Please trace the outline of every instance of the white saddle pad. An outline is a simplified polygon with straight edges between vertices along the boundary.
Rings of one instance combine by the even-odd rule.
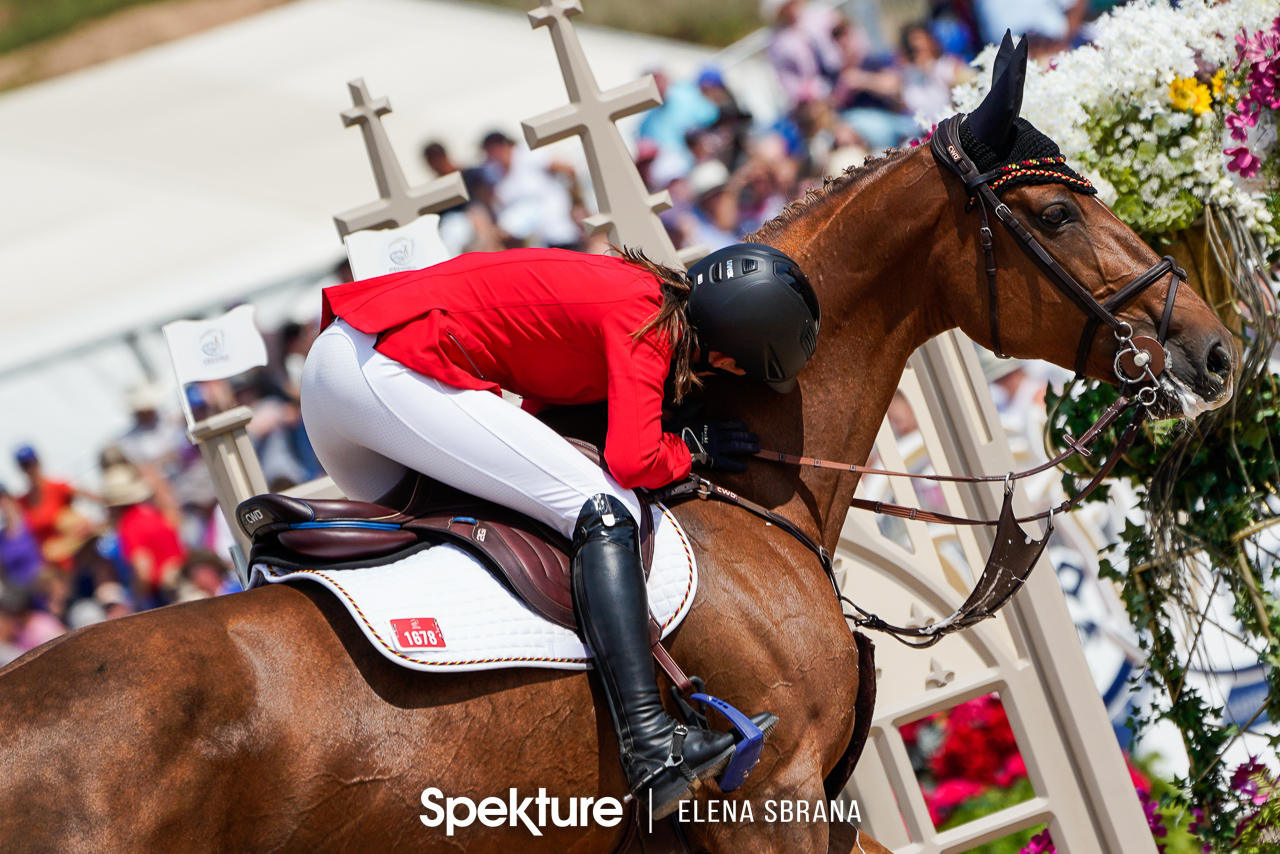
[[[258,562],[251,569],[250,586],[306,579],[316,581],[336,594],[376,649],[397,664],[420,671],[462,671],[522,667],[580,670],[588,668],[592,654],[575,633],[544,618],[511,593],[487,568],[460,547],[440,544],[383,566],[352,570],[286,570]],[[665,637],[678,626],[692,605],[697,589],[697,570],[692,548],[675,518],[665,507],[654,507],[654,558],[648,585],[650,608]]]

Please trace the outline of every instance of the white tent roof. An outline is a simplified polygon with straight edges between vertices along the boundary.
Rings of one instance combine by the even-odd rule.
[[[363,76],[374,97],[388,96],[394,112],[383,120],[411,185],[428,178],[419,152],[425,139],[441,138],[460,163],[472,159],[481,134],[497,126],[519,139],[519,121],[567,102],[550,37],[517,12],[437,0],[303,0],[245,20],[109,63],[0,96],[0,272],[4,298],[0,321],[0,373],[79,346],[170,319],[333,264],[343,253],[331,216],[377,197],[360,132],[343,128],[338,112],[350,105],[345,82]],[[703,48],[583,26],[580,37],[602,87],[634,80],[645,66],[658,63],[686,75],[710,55]]]

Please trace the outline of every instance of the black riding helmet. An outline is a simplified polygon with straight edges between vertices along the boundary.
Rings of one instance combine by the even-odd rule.
[[[821,317],[817,298],[806,276],[789,256],[768,245],[744,243],[720,249],[695,262],[687,271],[692,288],[687,305],[687,315],[704,353],[713,349],[733,358],[749,378],[764,381],[778,392],[787,393],[795,387],[798,374],[815,352]]]

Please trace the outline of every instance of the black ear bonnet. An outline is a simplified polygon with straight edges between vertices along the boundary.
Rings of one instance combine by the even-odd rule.
[[[965,152],[974,162],[977,169],[984,173],[999,171],[989,182],[991,189],[997,194],[1019,184],[1038,184],[1061,183],[1080,193],[1094,195],[1097,191],[1093,184],[1068,166],[1057,144],[1020,116],[1014,123],[1015,139],[1007,155],[1003,157],[974,134],[967,119],[960,125],[960,142]]]
[[[1007,31],[994,61],[991,89],[980,105],[973,110],[961,125],[959,135],[960,144],[980,173],[990,173],[989,186],[997,194],[1019,184],[1062,183],[1079,193],[1096,194],[1096,188],[1067,165],[1057,144],[1019,116],[1023,98],[1028,58],[1028,42],[1025,37],[1015,48],[1011,34]]]

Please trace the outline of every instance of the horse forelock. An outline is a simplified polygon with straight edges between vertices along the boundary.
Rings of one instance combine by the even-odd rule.
[[[747,242],[767,244],[780,237],[796,225],[825,210],[832,201],[856,192],[876,177],[890,165],[914,149],[887,149],[881,157],[868,157],[861,166],[850,166],[837,176],[825,177],[821,187],[810,188],[804,197],[788,203],[779,214],[763,224],[757,231],[743,239]]]

